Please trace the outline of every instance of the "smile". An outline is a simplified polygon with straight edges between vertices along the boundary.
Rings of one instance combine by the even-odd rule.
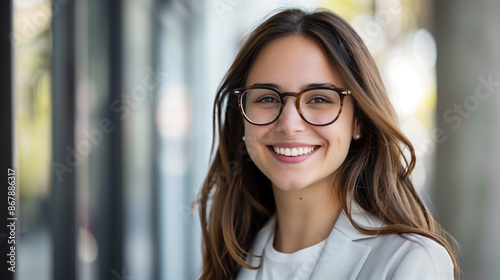
[[[296,147],[292,148],[282,147],[278,147],[272,146],[272,149],[276,154],[291,157],[299,156],[308,154],[313,152],[316,148],[317,147]]]

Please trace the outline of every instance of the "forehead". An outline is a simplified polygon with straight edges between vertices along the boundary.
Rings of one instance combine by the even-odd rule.
[[[300,36],[295,35],[277,39],[271,42],[262,49],[251,67],[247,80],[246,85],[251,85],[255,83],[273,83],[277,84],[284,90],[298,90],[303,84],[318,83],[330,83],[335,85],[341,87],[341,82],[328,60],[322,48],[315,42],[310,39]]]

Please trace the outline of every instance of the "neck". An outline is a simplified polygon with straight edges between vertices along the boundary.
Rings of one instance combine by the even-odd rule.
[[[288,191],[284,191],[273,185],[273,191],[275,199],[278,223],[274,243],[274,248],[278,251],[285,253],[291,253],[309,247],[326,239],[329,235],[341,211],[338,201],[334,198],[331,184],[326,182],[309,186],[300,190]]]

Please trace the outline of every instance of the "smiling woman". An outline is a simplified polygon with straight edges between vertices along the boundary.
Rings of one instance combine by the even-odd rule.
[[[397,126],[396,114],[388,98],[374,61],[360,38],[344,20],[332,12],[323,10],[313,12],[291,9],[279,12],[257,27],[245,42],[219,88],[214,107],[214,140],[214,158],[199,198],[201,220],[204,243],[202,279],[355,279],[452,279],[459,274],[454,254],[446,235],[432,217],[409,178],[416,162],[413,147]],[[208,210],[209,201],[213,206]]]

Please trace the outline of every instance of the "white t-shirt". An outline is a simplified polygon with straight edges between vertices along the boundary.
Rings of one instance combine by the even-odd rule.
[[[273,246],[275,232],[275,228],[271,236],[266,243],[262,264],[258,271],[258,275],[257,279],[264,280],[296,280],[309,279],[317,262],[326,242],[326,239],[321,242],[293,253],[282,253],[275,250]]]

